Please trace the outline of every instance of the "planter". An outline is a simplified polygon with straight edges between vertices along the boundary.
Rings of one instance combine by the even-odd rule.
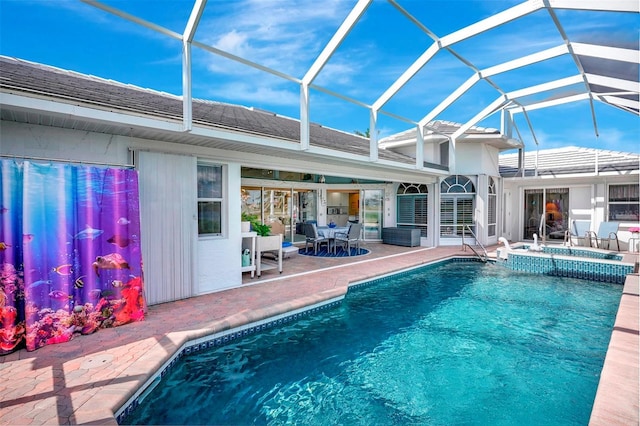
[[[241,232],[246,233],[246,232],[250,232],[251,224],[251,222],[247,221],[242,221],[241,224]]]

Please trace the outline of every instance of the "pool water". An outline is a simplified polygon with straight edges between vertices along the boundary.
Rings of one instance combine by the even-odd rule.
[[[341,306],[230,344],[184,357],[126,420],[127,424],[196,424],[237,425],[259,424],[352,425],[541,425],[587,425],[622,288],[618,285],[514,272],[497,265],[466,262],[452,262],[429,266],[351,290]]]

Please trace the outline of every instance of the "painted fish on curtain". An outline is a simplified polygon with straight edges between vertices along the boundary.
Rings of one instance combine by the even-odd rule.
[[[136,170],[65,164],[41,164],[25,161],[1,160],[0,181],[0,354],[7,354],[23,347],[31,351],[49,344],[66,342],[78,334],[91,334],[100,328],[117,326],[133,321],[143,320],[145,309],[141,251],[138,179]]]

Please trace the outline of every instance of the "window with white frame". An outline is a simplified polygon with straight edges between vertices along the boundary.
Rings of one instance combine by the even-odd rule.
[[[475,188],[472,181],[465,176],[459,175],[453,175],[448,177],[441,182],[440,221],[440,237],[457,237],[462,236],[463,232],[468,232],[469,227],[475,234],[474,211]]]
[[[197,195],[198,217],[198,234],[201,236],[218,236],[222,235],[222,215],[223,193],[223,167],[219,165],[203,164],[198,164],[197,169]]]
[[[488,236],[492,237],[496,235],[497,223],[497,193],[495,180],[491,177],[489,177],[488,184],[488,209],[487,214]]]
[[[398,188],[397,193],[397,227],[407,227],[420,229],[422,237],[427,237],[428,219],[428,190],[427,185],[421,184],[401,183]]]
[[[613,184],[609,185],[608,198],[608,216],[610,221],[629,222],[638,222],[640,219],[640,185],[636,184]]]

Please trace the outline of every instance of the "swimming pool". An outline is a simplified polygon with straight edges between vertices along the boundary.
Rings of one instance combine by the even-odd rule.
[[[465,262],[451,262],[426,267],[363,285],[350,292],[339,307],[306,317],[300,321],[242,338],[230,344],[181,358],[124,423],[133,424],[461,424],[587,424],[622,288],[618,285],[519,273],[499,266]]]

